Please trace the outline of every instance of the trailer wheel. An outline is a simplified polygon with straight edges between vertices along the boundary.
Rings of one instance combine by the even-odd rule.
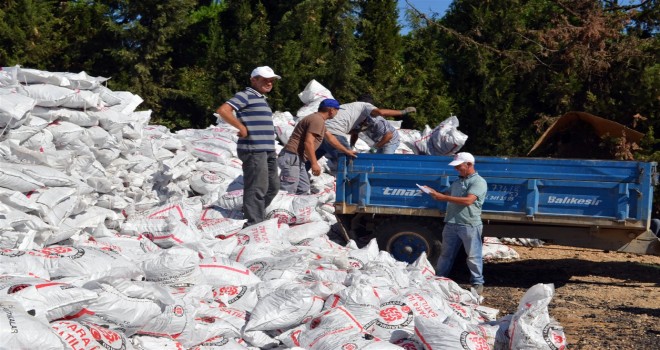
[[[423,221],[402,220],[397,218],[384,221],[376,228],[377,240],[380,248],[391,253],[394,258],[400,261],[411,263],[415,261],[422,252],[426,252],[428,259],[434,266],[441,251],[441,245],[440,241],[432,229]]]

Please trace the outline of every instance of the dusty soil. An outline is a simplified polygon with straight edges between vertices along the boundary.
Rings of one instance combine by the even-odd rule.
[[[556,292],[549,306],[550,315],[559,321],[564,328],[570,349],[660,349],[660,257],[629,254],[550,245],[536,248],[510,246],[520,254],[520,260],[493,262],[485,263],[484,270],[486,281],[483,304],[500,310],[500,316],[514,313],[523,295],[528,288],[538,283],[554,283]],[[454,276],[455,280],[465,286],[467,282],[467,273]]]

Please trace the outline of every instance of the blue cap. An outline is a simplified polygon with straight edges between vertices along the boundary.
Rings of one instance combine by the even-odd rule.
[[[344,108],[340,108],[340,102],[334,99],[325,99],[320,103],[319,108],[326,107],[338,109],[342,109]]]

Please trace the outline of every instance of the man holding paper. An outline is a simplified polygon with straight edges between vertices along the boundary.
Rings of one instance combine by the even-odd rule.
[[[434,199],[447,202],[447,208],[444,219],[445,224],[442,235],[442,250],[436,266],[436,275],[444,277],[448,276],[453,266],[454,261],[462,243],[467,254],[467,264],[471,274],[470,283],[479,295],[482,295],[484,282],[483,271],[482,244],[482,228],[481,211],[487,191],[487,183],[474,169],[475,160],[472,154],[465,152],[455,154],[453,161],[448,164],[454,167],[459,174],[459,178],[450,185],[449,190],[445,193],[440,193],[427,186],[422,186],[429,190],[428,194]]]

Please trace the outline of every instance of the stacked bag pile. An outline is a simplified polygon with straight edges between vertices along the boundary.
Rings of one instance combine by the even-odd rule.
[[[327,237],[333,223],[334,179],[329,173],[314,178],[313,195],[298,196],[281,193],[267,209],[268,220],[243,229],[241,163],[236,157],[236,130],[224,123],[202,130],[182,130],[173,134],[165,127],[149,124],[151,111],[135,111],[143,99],[129,92],[114,92],[103,85],[106,79],[85,74],[57,73],[5,66],[0,72],[0,338],[0,349],[270,349],[549,349],[567,344],[560,326],[549,315],[547,307],[554,293],[552,286],[540,284],[529,289],[514,314],[498,318],[498,311],[481,305],[483,299],[446,278],[438,278],[424,254],[413,264],[397,262],[373,241],[361,249],[352,241],[343,247]],[[289,112],[274,116],[289,124]]]

